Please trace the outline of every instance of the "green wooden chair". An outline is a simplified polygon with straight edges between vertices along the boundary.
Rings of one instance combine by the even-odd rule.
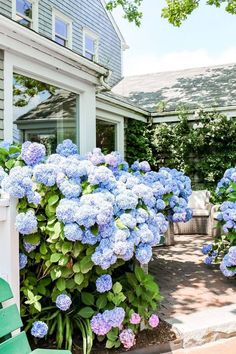
[[[2,304],[6,301],[13,298],[13,294],[9,285],[6,281],[0,278],[0,354],[31,354],[29,353],[38,354],[71,354],[71,352],[66,350],[37,349],[33,351],[31,349],[25,332],[22,332],[14,336],[10,333],[18,329],[23,326],[21,319],[17,306],[14,304],[3,308]]]

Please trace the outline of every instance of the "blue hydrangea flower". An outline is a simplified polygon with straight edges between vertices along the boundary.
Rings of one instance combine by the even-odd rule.
[[[43,160],[44,160],[46,154],[46,150],[44,146],[44,145],[37,143],[32,143],[28,141],[22,144],[21,156],[23,160],[26,164],[30,166],[34,166]]]
[[[26,242],[27,241],[23,241],[24,248],[27,253],[31,253],[32,252],[38,247],[39,243],[35,244],[36,245]]]
[[[62,143],[58,145],[56,150],[57,154],[62,155],[60,156],[69,157],[67,156],[78,154],[78,147],[69,139],[67,139],[62,142]]]
[[[207,244],[209,245],[203,245],[202,249],[202,253],[205,255],[206,255],[210,252],[212,251],[213,247],[213,245],[211,244]]]
[[[42,321],[37,321],[33,323],[31,330],[31,335],[35,337],[36,338],[43,338],[47,335],[48,331],[48,327],[46,323]]]
[[[61,199],[58,206],[57,205],[56,213],[58,220],[64,223],[65,224],[69,223],[73,223],[75,220],[75,216],[78,209],[78,200],[68,199],[64,198],[66,199]]]
[[[102,336],[107,334],[112,328],[117,328],[121,327],[122,323],[123,322],[125,317],[125,313],[124,309],[120,307],[117,307],[112,310],[106,310],[103,314],[99,313],[97,315],[93,316],[90,322],[92,330],[95,334]]]
[[[137,247],[135,254],[136,259],[138,260],[140,264],[148,264],[150,261],[152,257],[152,247],[150,245],[146,244],[142,244]]]
[[[68,295],[64,294],[60,294],[62,295],[58,295],[56,299],[56,306],[62,311],[67,311],[70,307],[72,303],[71,299]]]
[[[27,264],[28,260],[28,259],[26,255],[22,253],[20,253],[19,256],[19,268],[20,270],[24,269]]]
[[[99,293],[103,293],[108,291],[112,289],[112,279],[110,275],[106,274],[99,277],[96,281],[96,288]]]
[[[37,230],[37,225],[38,225],[36,216],[35,215],[34,211],[30,210],[25,213],[21,213],[17,215],[16,220],[16,227],[17,231],[23,235],[28,235],[36,232]]]
[[[94,333],[99,336],[103,336],[107,334],[111,329],[112,328],[104,319],[103,315],[99,313],[97,315],[93,316],[90,322],[91,328]]]
[[[71,224],[66,224],[64,227],[64,234],[66,239],[73,242],[77,241],[81,241],[83,236],[83,232],[79,226],[78,224],[74,223],[69,223]]]
[[[1,166],[0,167],[0,186],[1,188],[1,184],[4,178],[7,177],[7,174]]]
[[[51,187],[55,185],[56,183],[57,173],[59,172],[59,168],[56,166],[52,164],[40,164],[36,166],[35,165],[33,176],[36,182],[44,184],[46,186]]]
[[[213,257],[209,256],[207,256],[204,261],[204,262],[206,265],[210,265],[212,262],[213,261]]]
[[[220,269],[224,275],[224,276],[229,277],[235,276],[236,274],[236,246],[231,246],[233,247],[230,247],[228,252],[224,257],[220,265]]]

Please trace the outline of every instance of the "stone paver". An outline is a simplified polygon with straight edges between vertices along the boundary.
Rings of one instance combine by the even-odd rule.
[[[236,337],[225,340],[221,340],[216,342],[217,343],[212,343],[199,347],[184,349],[173,351],[165,354],[235,354],[236,352]]]
[[[189,314],[211,308],[218,308],[236,303],[236,287],[235,280],[229,280],[224,277],[216,266],[206,266],[203,262],[204,257],[201,252],[201,248],[204,243],[211,242],[211,238],[205,235],[175,235],[176,245],[168,247],[157,247],[154,252],[154,259],[150,265],[149,270],[155,277],[160,287],[161,292],[164,298],[159,311],[163,318],[170,318],[174,316]]]

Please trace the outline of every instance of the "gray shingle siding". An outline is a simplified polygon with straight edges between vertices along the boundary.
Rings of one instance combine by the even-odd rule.
[[[99,63],[112,70],[113,73],[110,82],[111,85],[115,85],[121,78],[122,74],[122,54],[121,41],[109,18],[107,13],[100,0],[39,0],[38,4],[39,8],[39,33],[49,38],[52,38],[52,7],[57,9],[72,19],[73,23],[73,50],[83,55],[83,28],[86,27],[98,34],[99,38],[99,49],[98,56]],[[12,0],[0,0],[0,13],[6,16],[11,17],[12,12],[11,7]]]
[[[0,140],[4,139],[3,138],[3,114],[4,104],[3,106],[4,100],[3,102],[4,98],[3,89],[4,88],[3,77],[3,68],[4,52],[0,50]]]
[[[113,85],[119,81],[122,75],[121,70],[121,42],[100,0],[39,0],[39,32],[45,36],[51,38],[52,34],[52,9],[53,7],[62,12],[73,20],[73,50],[83,55],[83,27],[86,27],[95,32],[99,35],[99,63],[111,69],[113,73],[111,80],[111,84]]]
[[[5,16],[10,17],[12,16],[12,0],[0,0],[0,13]]]

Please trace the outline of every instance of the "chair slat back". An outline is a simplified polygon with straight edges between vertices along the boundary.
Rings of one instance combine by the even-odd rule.
[[[0,338],[5,336],[9,334],[15,330],[20,328],[23,325],[21,319],[17,306],[14,304],[8,307],[0,309]]]
[[[0,278],[0,306],[1,308],[1,303],[6,301],[14,297],[13,296],[11,289],[9,285],[4,279]]]
[[[0,344],[0,354],[29,354],[31,353],[31,349],[28,342],[25,332],[21,332],[20,334],[11,338]]]

